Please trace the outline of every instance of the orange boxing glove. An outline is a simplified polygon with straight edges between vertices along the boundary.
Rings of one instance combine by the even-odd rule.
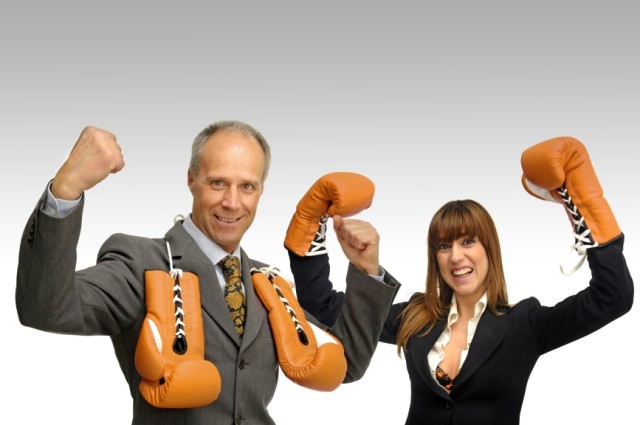
[[[188,408],[204,406],[211,403],[217,399],[221,388],[221,380],[218,370],[214,364],[204,359],[204,337],[198,276],[174,268],[171,273],[161,270],[145,271],[145,288],[147,313],[139,335],[135,355],[135,365],[142,378],[139,389],[144,399],[152,405],[159,408]]]
[[[268,313],[268,319],[274,339],[278,360],[284,375],[296,383],[307,388],[320,391],[333,391],[342,383],[346,375],[347,363],[341,342],[332,335],[307,321],[304,313],[293,293],[288,282],[278,275],[277,269],[270,267],[252,270],[252,280],[255,291]]]
[[[568,271],[561,264],[561,270],[566,274],[572,273],[580,267],[585,260],[586,250],[606,243],[621,234],[617,221],[608,203],[604,197],[602,188],[596,175],[587,151],[584,145],[573,137],[558,137],[534,145],[523,152],[521,159],[523,172],[522,183],[526,191],[534,197],[563,204],[573,228],[575,243],[571,250],[581,257],[578,264]]]
[[[288,227],[284,243],[286,248],[299,256],[312,256],[326,253],[325,242],[326,223],[329,217],[336,215],[347,217],[358,213],[371,205],[375,187],[372,181],[363,175],[350,172],[334,172],[325,175],[316,181],[299,202]]]

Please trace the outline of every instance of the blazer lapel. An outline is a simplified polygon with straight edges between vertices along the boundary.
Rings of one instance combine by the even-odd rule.
[[[459,373],[455,379],[455,384],[457,388],[465,382],[490,356],[495,350],[503,339],[509,329],[511,322],[509,315],[496,316],[488,309],[486,309],[478,324],[466,359]]]
[[[420,353],[416,356],[413,356],[414,370],[419,374],[421,379],[436,393],[445,398],[450,398],[446,390],[437,384],[431,373],[430,366],[428,362],[428,354],[445,328],[446,324],[446,316],[440,318],[432,330],[422,337],[417,336],[413,336],[410,341],[409,350],[410,353]],[[427,330],[428,325],[419,332],[420,334]]]
[[[241,248],[242,278],[244,286],[247,305],[247,310],[244,334],[242,340],[242,347],[248,347],[250,343],[257,338],[264,323],[267,319],[266,311],[254,290],[251,275],[251,268],[260,266],[250,259]]]
[[[174,267],[197,274],[199,280],[201,304],[204,313],[214,320],[223,331],[239,346],[241,341],[230,318],[229,311],[215,271],[215,267],[187,232],[183,228],[181,223],[176,223],[173,228],[168,231],[165,236],[170,243]]]

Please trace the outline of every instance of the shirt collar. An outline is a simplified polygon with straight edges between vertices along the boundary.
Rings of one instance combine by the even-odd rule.
[[[486,308],[488,296],[486,291],[482,296],[477,302],[474,309],[474,317],[470,320],[477,321]],[[453,294],[452,299],[452,304],[448,316],[448,325],[451,325],[457,321],[458,317],[457,301],[456,300],[455,294]]]
[[[207,237],[193,222],[190,214],[184,219],[183,226],[186,232],[194,239],[196,243],[215,266],[225,257],[229,254],[217,244]],[[231,255],[237,256],[241,262],[240,247],[238,246]]]

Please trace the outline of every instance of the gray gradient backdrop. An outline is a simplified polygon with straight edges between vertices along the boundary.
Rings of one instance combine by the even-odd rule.
[[[358,216],[375,224],[381,235],[381,262],[404,283],[397,301],[423,288],[426,268],[425,232],[431,216],[440,205],[453,198],[474,198],[490,209],[500,231],[511,302],[533,295],[550,305],[586,286],[589,275],[585,267],[569,278],[562,275],[558,267],[573,239],[561,206],[533,199],[520,187],[520,154],[527,146],[563,134],[581,139],[588,148],[601,183],[627,238],[625,253],[634,276],[638,278],[640,245],[637,146],[640,137],[638,8],[632,1],[442,2],[326,2],[60,1],[4,1],[0,7],[0,142],[2,146],[2,263],[4,291],[0,307],[4,327],[2,351],[4,398],[1,416],[16,423],[123,424],[131,422],[130,397],[107,338],[52,335],[20,326],[13,300],[20,235],[30,211],[86,124],[114,131],[125,155],[126,168],[88,193],[78,267],[91,266],[101,243],[114,231],[159,237],[171,226],[174,215],[191,210],[186,174],[191,139],[203,127],[216,119],[239,118],[259,128],[273,145],[273,165],[257,218],[242,244],[252,256],[288,269],[288,261],[281,241],[298,199],[318,177],[332,171],[353,171],[367,175],[377,184],[373,206]],[[639,324],[637,308],[618,321],[588,337],[542,357],[532,375],[522,413],[522,423],[631,423],[637,417],[637,333]],[[409,382],[403,361],[387,346],[379,346],[366,377],[328,394],[299,388],[283,377],[270,408],[278,424],[402,424],[408,408]],[[333,281],[341,288],[347,263],[330,233]]]

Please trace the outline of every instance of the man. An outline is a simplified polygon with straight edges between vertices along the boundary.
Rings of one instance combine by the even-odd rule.
[[[162,238],[152,239],[120,234],[113,235],[101,246],[95,266],[76,271],[76,248],[80,233],[84,198],[83,193],[124,167],[123,155],[114,135],[103,129],[85,127],[68,157],[48,186],[27,223],[21,243],[17,278],[16,303],[20,320],[23,325],[51,332],[85,335],[109,335],[133,399],[133,424],[274,424],[266,409],[275,391],[278,375],[278,359],[267,310],[254,292],[251,270],[266,265],[250,258],[240,245],[242,237],[253,222],[270,164],[270,149],[263,136],[249,125],[236,121],[224,121],[210,125],[195,137],[188,174],[188,185],[193,197],[192,213],[174,225]],[[136,367],[136,348],[147,311],[145,304],[145,271],[168,270],[173,267],[198,276],[205,359],[216,367],[219,373],[220,392],[211,403],[196,407],[156,407],[141,395],[140,384],[146,382]],[[343,382],[358,380],[367,368],[376,345],[383,321],[399,284],[389,275],[375,277],[351,264],[348,274],[343,312],[329,332],[342,342],[348,367]],[[219,261],[231,254],[239,258],[246,312],[242,333],[235,327],[224,294],[224,278]],[[346,220],[339,237],[358,249],[345,250],[345,255],[367,256],[370,264],[377,264],[378,236],[374,228],[360,220]],[[183,391],[197,391],[185,384]],[[310,316],[309,321],[322,326]],[[163,377],[156,385],[163,386]]]

